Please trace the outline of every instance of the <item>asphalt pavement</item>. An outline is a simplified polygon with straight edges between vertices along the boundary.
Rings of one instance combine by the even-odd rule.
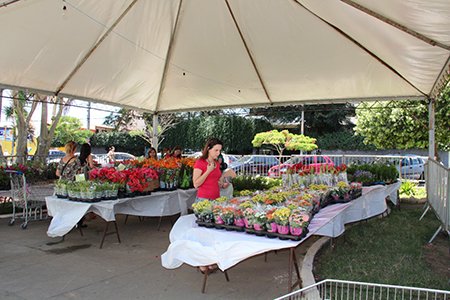
[[[132,215],[124,225],[124,216],[118,216],[118,223],[122,243],[118,243],[114,235],[107,236],[103,249],[98,249],[105,224],[100,218],[89,221],[82,237],[78,230],[72,230],[62,242],[60,238],[50,238],[45,234],[51,220],[30,222],[27,229],[21,229],[19,220],[12,226],[8,226],[9,219],[0,217],[0,299],[171,299],[272,299],[287,293],[288,269],[288,250],[267,253],[267,263],[263,254],[249,259],[228,270],[230,282],[226,282],[224,274],[219,271],[209,276],[205,294],[201,293],[203,275],[195,268],[187,265],[171,270],[162,267],[160,256],[169,247],[170,218],[164,218],[160,231],[157,230],[158,218],[146,218],[142,221]],[[311,242],[307,242],[297,248],[297,255],[300,261]]]

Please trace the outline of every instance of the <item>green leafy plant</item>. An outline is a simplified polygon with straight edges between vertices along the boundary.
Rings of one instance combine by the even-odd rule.
[[[416,195],[416,190],[417,184],[411,181],[403,181],[400,187],[399,192],[401,196],[404,195],[408,197],[412,197]]]

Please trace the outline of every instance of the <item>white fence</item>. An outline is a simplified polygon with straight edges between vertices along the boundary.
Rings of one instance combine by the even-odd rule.
[[[343,164],[358,164],[380,162],[392,164],[396,166],[399,173],[399,177],[403,179],[425,179],[425,169],[426,157],[412,156],[367,155],[347,155],[300,155],[286,156],[266,155],[250,155],[244,156],[230,163],[229,167],[233,168],[238,174],[243,175],[255,176],[257,175],[275,177],[280,177],[286,170],[288,166],[301,162],[305,166],[310,166],[318,168],[321,166],[337,166]]]
[[[276,300],[292,299],[313,300],[318,299],[323,300],[327,299],[334,300],[376,300],[404,299],[427,300],[450,300],[450,291],[437,290],[431,289],[409,287],[379,284],[328,279],[278,298]]]
[[[436,234],[442,229],[447,230],[445,231],[450,232],[450,202],[449,198],[450,192],[450,170],[445,167],[434,160],[429,160],[428,164],[427,173],[427,177],[428,179],[426,184],[427,190],[428,203],[434,211],[436,215],[441,222],[441,226],[438,230]]]

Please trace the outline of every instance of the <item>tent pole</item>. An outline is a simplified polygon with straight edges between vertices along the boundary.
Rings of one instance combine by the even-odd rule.
[[[429,159],[435,159],[436,154],[435,151],[435,101],[433,98],[429,98],[428,108],[429,114],[429,142],[428,155]]]
[[[154,114],[153,115],[153,124],[152,128],[153,132],[152,137],[152,145],[156,150],[158,153],[158,135],[157,137],[159,121],[158,119],[158,115],[156,113]]]

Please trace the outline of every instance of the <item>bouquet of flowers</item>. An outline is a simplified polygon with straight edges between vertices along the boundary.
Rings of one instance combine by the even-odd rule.
[[[230,206],[224,206],[226,207],[222,207],[221,216],[222,219],[226,225],[233,225],[234,223],[234,217],[235,213],[234,212],[234,208]]]
[[[195,215],[199,221],[208,222],[212,222],[213,218],[213,207],[210,201],[208,200],[204,200],[193,204],[192,206]]]

